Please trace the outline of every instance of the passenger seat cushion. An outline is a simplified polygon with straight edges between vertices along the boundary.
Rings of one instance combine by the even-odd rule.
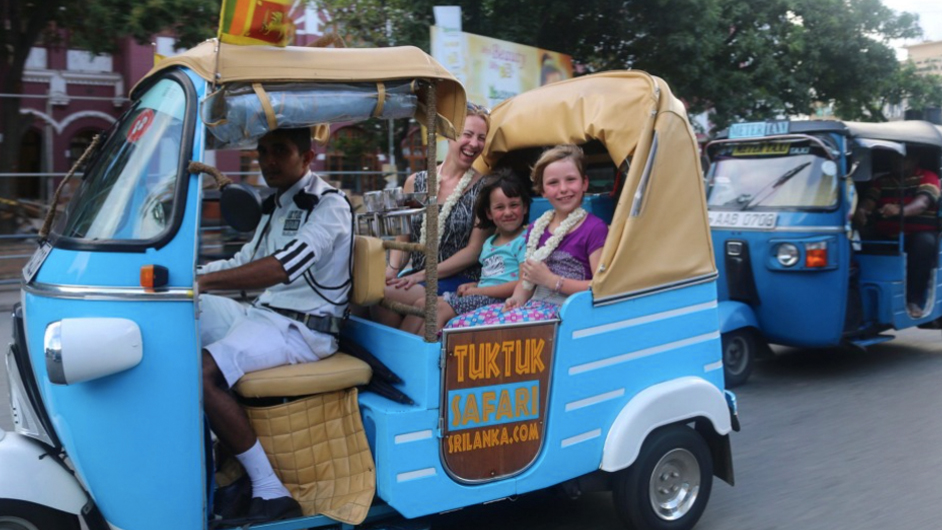
[[[337,352],[326,358],[318,361],[289,365],[248,373],[239,380],[233,389],[242,396],[249,398],[272,397],[297,397],[334,391],[367,384],[372,376],[372,370],[368,364],[361,360],[342,352]]]
[[[364,306],[372,305],[380,301],[384,295],[386,258],[381,239],[363,236],[356,236],[354,247],[354,273],[351,302],[357,305]]]
[[[321,514],[351,525],[359,524],[366,518],[375,493],[375,467],[365,433],[359,409],[356,388],[316,395],[271,407],[246,407],[246,412],[277,475],[300,504],[305,516]]]

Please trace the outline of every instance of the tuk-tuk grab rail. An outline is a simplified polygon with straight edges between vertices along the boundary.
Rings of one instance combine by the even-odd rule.
[[[712,163],[711,149],[716,145],[727,144],[750,144],[767,143],[771,141],[788,141],[792,142],[803,141],[811,141],[817,144],[826,154],[829,159],[833,160],[837,158],[837,154],[833,153],[833,148],[829,146],[818,137],[808,134],[789,134],[785,135],[780,135],[750,138],[719,139],[709,142],[706,146],[706,153]]]
[[[437,139],[436,135],[437,115],[437,83],[433,80],[429,80],[426,98],[427,110],[426,114],[427,142],[428,149],[427,158],[427,188],[428,198],[424,221],[426,228],[425,261],[426,265],[424,341],[429,342],[437,342],[437,336],[438,259],[439,253],[439,206],[437,200],[438,187],[437,182]]]

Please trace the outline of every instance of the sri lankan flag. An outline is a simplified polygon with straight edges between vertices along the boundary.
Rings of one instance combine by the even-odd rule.
[[[265,45],[286,46],[294,39],[294,26],[289,14],[294,0],[223,0],[220,17],[219,37],[222,42],[240,45]]]

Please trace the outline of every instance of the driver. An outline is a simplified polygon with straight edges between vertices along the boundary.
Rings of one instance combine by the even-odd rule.
[[[895,238],[899,235],[901,227],[900,217],[902,216],[902,230],[905,237],[904,245],[907,256],[907,309],[912,316],[920,315],[925,304],[930,273],[938,251],[937,218],[937,206],[940,196],[940,177],[931,171],[920,168],[917,156],[909,151],[903,159],[902,175],[891,174],[878,178],[870,187],[855,214],[855,220],[859,226],[864,226],[869,215],[875,211],[879,216],[873,229],[882,237]]]
[[[251,305],[208,293],[199,297],[203,314],[201,326],[204,408],[213,431],[244,467],[251,481],[252,497],[247,514],[231,523],[238,525],[301,516],[301,509],[275,473],[244,411],[228,391],[246,373],[288,364],[318,361],[337,351],[339,322],[346,309],[351,281],[352,210],[344,195],[308,170],[314,156],[309,129],[277,129],[258,140],[259,165],[266,183],[277,191],[263,203],[264,214],[253,237],[232,259],[215,261],[200,267],[198,280],[201,291],[265,289]]]

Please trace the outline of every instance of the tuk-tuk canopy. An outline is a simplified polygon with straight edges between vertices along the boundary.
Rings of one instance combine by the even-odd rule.
[[[899,121],[878,123],[856,122],[844,122],[851,136],[862,138],[893,141],[904,143],[914,143],[942,147],[942,134],[939,127],[925,121],[907,120]]]
[[[366,49],[254,46],[238,46],[209,40],[181,54],[164,59],[154,66],[138,85],[159,72],[175,66],[186,66],[207,81],[212,81],[215,74],[217,84],[262,82],[266,83],[311,82],[356,83],[379,83],[388,81],[425,79],[437,82],[436,101],[438,133],[454,139],[456,130],[462,130],[466,110],[466,94],[460,82],[433,58],[416,47],[370,48]],[[427,122],[424,105],[420,104],[415,117],[423,124]],[[421,103],[425,101],[424,89],[420,84],[417,88]]]
[[[485,173],[496,165],[503,155],[514,150],[567,143],[584,144],[595,139],[604,145],[616,167],[628,158],[630,165],[617,204],[603,251],[600,268],[595,274],[592,285],[595,301],[601,301],[639,294],[650,290],[703,280],[716,274],[697,143],[682,103],[674,97],[665,81],[640,71],[615,71],[589,75],[551,84],[523,93],[494,107],[484,152],[476,165]]]

